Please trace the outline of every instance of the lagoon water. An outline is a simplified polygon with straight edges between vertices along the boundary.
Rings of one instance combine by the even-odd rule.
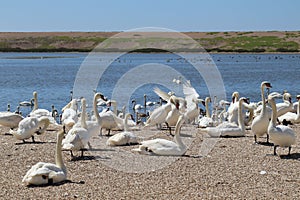
[[[39,107],[49,109],[53,105],[60,110],[70,99],[70,91],[73,90],[74,83],[78,70],[88,54],[86,53],[0,53],[0,111],[5,111],[7,107],[7,103],[11,105],[11,111],[15,110],[20,101],[30,101],[33,91],[38,91]],[[239,91],[242,96],[248,97],[253,101],[260,101],[260,93],[259,86],[262,81],[267,80],[271,82],[273,86],[272,91],[276,91],[281,92],[285,89],[292,94],[295,102],[295,95],[300,94],[300,54],[210,54],[222,77],[228,101],[233,91]],[[209,93],[204,80],[197,74],[190,70],[189,65],[184,59],[169,53],[158,53],[152,54],[133,53],[126,54],[114,60],[109,69],[105,71],[105,76],[96,89],[109,97],[117,81],[121,78],[124,73],[137,66],[144,64],[155,63],[170,66],[175,69],[186,73],[185,76],[189,78],[201,97],[205,98]],[[155,85],[149,84],[139,88],[131,95],[130,99],[136,99],[138,103],[143,104],[143,95],[147,93],[149,101],[158,101],[157,97],[152,91]],[[171,77],[170,74],[164,74],[165,78],[171,82],[175,77]],[[24,113],[28,113],[30,108],[20,108]],[[125,86],[124,95],[128,95]]]

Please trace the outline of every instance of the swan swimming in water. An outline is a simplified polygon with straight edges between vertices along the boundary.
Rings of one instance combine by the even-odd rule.
[[[175,129],[175,131],[174,142],[169,140],[159,138],[151,140],[142,141],[140,146],[138,147],[140,148],[132,149],[132,151],[137,152],[143,154],[152,155],[152,154],[156,155],[169,156],[180,156],[184,154],[186,152],[187,148],[183,142],[182,141],[180,135],[180,131],[181,127],[185,121],[185,119],[184,115],[181,115],[178,119]]]
[[[133,116],[129,113],[127,113],[123,121],[124,121],[124,131],[116,134],[112,136],[107,140],[106,144],[109,146],[118,146],[130,144],[136,144],[137,142],[137,137],[131,132],[129,132],[129,128],[127,123],[130,116],[131,117]]]
[[[205,129],[204,130],[212,137],[227,136],[234,137],[238,137],[245,136],[245,127],[244,120],[242,114],[242,108],[245,103],[248,103],[246,98],[245,97],[241,97],[238,102],[239,102],[238,113],[238,125],[237,125],[234,123],[222,122],[224,123],[220,124],[216,127],[208,127]]]
[[[265,98],[265,94],[264,89],[266,88],[270,88],[272,87],[270,82],[265,81],[261,83],[261,88],[260,86],[261,92],[262,104],[262,108],[260,114],[254,118],[254,119],[251,125],[251,130],[254,136],[255,143],[257,143],[257,137],[260,137],[264,135],[265,134],[267,134],[267,144],[269,141],[269,136],[267,133],[269,121],[269,115],[267,110]]]
[[[273,141],[274,145],[274,155],[276,155],[276,149],[278,146],[281,147],[287,147],[289,148],[289,152],[288,155],[290,155],[291,147],[292,145],[296,143],[296,137],[295,133],[292,128],[282,125],[276,125],[277,119],[276,121],[277,114],[277,110],[276,105],[274,100],[274,96],[270,96],[269,94],[268,100],[271,105],[273,113],[272,114],[271,120],[268,126],[268,133],[270,137],[270,140]]]
[[[67,170],[62,158],[61,146],[62,140],[64,136],[64,130],[57,132],[56,154],[55,155],[55,164],[42,162],[39,162],[31,167],[31,168],[26,174],[23,178],[22,182],[26,185],[41,185],[57,183],[61,182],[67,179]]]

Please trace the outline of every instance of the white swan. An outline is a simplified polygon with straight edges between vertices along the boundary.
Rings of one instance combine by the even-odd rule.
[[[34,134],[37,133],[38,135],[44,133],[49,125],[50,123],[49,119],[46,117],[42,117],[38,118],[34,117],[27,117],[20,121],[20,122],[17,130],[11,130],[10,132],[16,139],[21,140],[25,143],[25,139],[27,139],[31,137],[33,142],[35,142],[34,138]],[[42,127],[44,128],[39,128]]]
[[[172,105],[170,104],[174,104],[178,110],[179,108],[179,103],[174,97],[170,97],[170,98],[167,104],[161,106],[153,110],[153,111],[150,115],[145,124],[145,126],[148,126],[159,125],[166,122],[166,118],[168,114],[171,110],[172,109]]]
[[[237,112],[238,114],[238,106],[239,94],[237,91],[232,93],[232,100],[229,106],[227,111],[228,113],[228,120],[230,123],[235,122],[237,122],[238,117]]]
[[[284,93],[283,96],[283,101],[282,103],[278,103],[276,104],[277,112],[277,118],[285,114],[285,113],[293,111],[293,105],[291,97],[291,94],[289,93]]]
[[[31,169],[27,172],[22,181],[25,185],[41,185],[57,183],[64,181],[67,177],[67,170],[62,158],[61,146],[62,140],[64,136],[64,129],[63,131],[59,131],[57,134],[56,152],[55,159],[56,164],[41,162],[39,162],[31,167]]]
[[[151,154],[167,156],[180,156],[184,154],[186,152],[187,148],[183,142],[182,141],[180,135],[180,130],[182,125],[185,121],[185,119],[183,115],[181,115],[178,119],[178,121],[176,125],[175,130],[174,142],[164,139],[157,138],[157,139],[143,141],[139,147],[140,148],[132,149],[132,151],[138,152],[142,154],[146,154],[151,155]]]
[[[254,118],[254,119],[251,125],[251,130],[254,135],[254,139],[256,144],[257,142],[257,137],[260,137],[264,135],[265,134],[267,134],[267,144],[269,141],[269,136],[267,133],[268,126],[269,122],[269,116],[266,105],[264,89],[266,88],[270,88],[272,87],[270,83],[266,81],[262,82],[260,87],[261,91],[262,104],[262,108],[260,114]]]
[[[82,98],[81,102],[82,106],[81,105],[82,109],[81,115],[80,124],[76,124],[76,126],[73,126],[68,132],[65,138],[62,142],[62,147],[64,150],[68,150],[71,152],[71,156],[74,157],[72,151],[77,151],[81,150],[81,157],[83,157],[83,153],[84,149],[88,143],[89,139],[90,139],[90,135],[87,129],[86,118],[86,102],[85,98]]]
[[[209,105],[207,105],[211,102],[211,98],[210,97],[206,97],[205,99],[206,115],[199,119],[199,124],[197,125],[201,128],[204,128],[213,126],[213,121],[210,114],[209,109]]]
[[[39,118],[43,116],[48,117],[50,121],[50,123],[55,124],[57,124],[54,118],[53,117],[51,112],[45,109],[39,109],[38,106],[38,100],[37,93],[35,90],[33,93],[34,105],[33,109],[29,115],[31,117],[35,117]]]
[[[71,102],[64,107],[61,119],[62,124],[69,128],[72,128],[73,125],[77,123],[78,119],[77,110],[78,106],[77,105],[77,101],[76,99],[72,99]]]
[[[234,137],[238,137],[245,136],[245,127],[244,120],[242,114],[242,108],[245,103],[248,103],[246,98],[242,97],[241,97],[238,102],[239,102],[238,113],[238,125],[237,125],[234,123],[222,122],[224,123],[220,124],[216,127],[208,127],[205,129],[204,130],[212,137],[227,136]]]
[[[268,100],[271,105],[272,111],[273,111],[272,115],[271,120],[268,126],[268,133],[270,137],[270,140],[273,141],[274,145],[274,155],[276,155],[276,149],[278,146],[281,147],[289,147],[289,151],[288,155],[290,155],[291,147],[296,141],[296,136],[294,130],[289,127],[281,125],[277,125],[276,127],[277,117],[277,110],[276,105],[274,100],[274,96],[270,96],[269,95]]]
[[[198,103],[201,102],[204,104],[204,101],[201,99],[199,99],[200,96],[195,89],[191,84],[189,80],[187,80],[183,85],[183,92],[185,96],[185,99],[187,103],[187,108],[185,114],[185,115],[190,123],[195,123],[195,119],[198,118],[200,111],[199,106],[198,108]]]
[[[31,101],[23,101],[19,103],[19,106],[24,106],[25,107],[30,106],[34,106],[34,99],[29,100]]]
[[[124,132],[121,132],[114,135],[109,138],[106,143],[109,146],[117,146],[131,144],[136,144],[137,142],[137,137],[131,132],[129,132],[128,121],[129,117],[131,117],[131,115],[129,112],[127,115],[126,113],[124,120],[123,119],[124,125]]]
[[[8,112],[4,111],[6,112],[0,112],[0,125],[3,126],[11,128],[9,129],[13,129],[17,127],[18,127],[18,126],[20,122],[20,121],[24,119],[21,115],[11,112]]]
[[[298,96],[296,98],[298,102],[297,107],[297,113],[292,112],[288,112],[283,115],[279,117],[278,118],[279,122],[282,123],[290,123],[295,124],[300,123],[300,108],[299,104],[300,100],[300,95],[296,95]]]

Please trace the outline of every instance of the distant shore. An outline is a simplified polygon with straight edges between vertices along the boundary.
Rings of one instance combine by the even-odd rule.
[[[266,32],[184,32],[182,33],[192,38],[200,44],[206,52],[215,53],[300,53],[300,31],[268,31]],[[119,33],[120,32],[0,32],[0,52],[90,52],[99,44],[109,38]],[[159,49],[152,48],[150,49],[138,49],[134,52],[152,53],[155,52],[163,52]],[[128,49],[108,48],[104,50],[108,52],[121,51],[126,51]],[[124,42],[124,37],[122,41],[118,41],[122,47],[127,45],[132,38],[128,39]],[[177,51],[192,52],[196,50],[184,49],[180,49]],[[143,39],[143,43],[153,42],[153,40],[146,41]],[[135,43],[139,42],[134,38]],[[126,45],[120,43],[122,42]]]

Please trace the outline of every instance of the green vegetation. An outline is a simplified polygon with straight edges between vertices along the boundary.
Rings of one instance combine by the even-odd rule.
[[[174,46],[177,51],[198,51],[198,49],[185,49],[190,45],[189,40],[172,38],[160,38],[156,37],[150,38],[144,38],[139,34],[134,34],[135,38],[108,38],[110,34],[96,34],[92,33],[74,34],[49,34],[46,36],[41,33],[41,34],[13,37],[6,38],[4,37],[0,37],[0,51],[5,52],[13,51],[20,52],[69,52],[73,51],[86,52],[92,51],[97,45],[104,41],[106,42],[102,44],[103,50],[111,52],[114,51],[126,51],[132,49],[138,49],[134,52],[159,52],[162,50],[150,49],[142,49],[140,51],[138,46],[160,46],[160,44],[166,44],[170,46]],[[203,48],[209,52],[252,52],[256,53],[265,52],[300,52],[300,31],[287,32],[281,32],[271,31],[269,32],[224,32],[192,33],[194,38]],[[116,49],[117,45],[123,48],[121,49]]]

